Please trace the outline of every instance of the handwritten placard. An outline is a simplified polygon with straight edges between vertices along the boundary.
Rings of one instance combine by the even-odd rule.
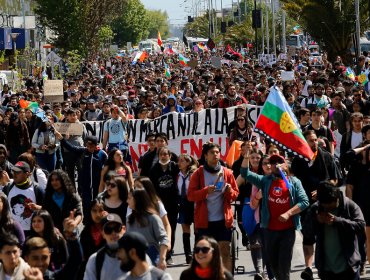
[[[62,102],[64,101],[63,90],[63,80],[45,80],[44,83],[44,96],[45,102]]]
[[[68,123],[58,122],[54,124],[55,129],[59,132],[64,135],[71,135],[78,136],[82,136],[83,132],[83,124],[81,123]]]

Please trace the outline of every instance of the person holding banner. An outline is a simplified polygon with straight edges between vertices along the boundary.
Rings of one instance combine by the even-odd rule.
[[[230,251],[230,245],[233,222],[233,212],[231,207],[231,203],[236,200],[239,190],[231,170],[225,167],[220,164],[220,153],[221,149],[219,145],[210,141],[203,145],[202,153],[205,159],[204,165],[199,167],[191,176],[187,195],[189,201],[195,202],[194,220],[194,224],[199,236],[205,235],[214,237],[220,246],[223,263],[228,270],[232,271]]]
[[[289,280],[292,256],[295,239],[295,230],[301,230],[300,216],[298,214],[309,206],[309,201],[300,181],[300,180],[293,176],[286,176],[288,169],[284,156],[274,155],[270,157],[270,162],[272,171],[272,175],[259,175],[253,172],[249,168],[249,154],[245,154],[241,167],[241,176],[262,190],[261,216],[260,225],[262,229],[265,243],[265,249],[267,253],[267,259],[270,265],[276,280]]]

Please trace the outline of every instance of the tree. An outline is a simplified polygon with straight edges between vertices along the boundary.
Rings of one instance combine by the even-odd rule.
[[[161,35],[162,38],[165,39],[169,36],[170,32],[169,30],[168,17],[167,13],[165,11],[157,10],[147,10],[147,15],[149,24],[147,28],[149,33],[147,38],[156,38],[157,36],[158,31],[160,31]]]
[[[282,0],[284,3],[284,7],[290,16],[297,19],[297,21],[316,41],[321,42],[321,46],[328,54],[328,58],[332,60],[339,55],[346,63],[350,63],[352,59],[350,52],[350,48],[352,44],[352,36],[355,32],[354,9],[354,1],[326,0]],[[367,0],[360,0],[360,14],[362,20],[365,20],[367,12]]]
[[[121,12],[123,3],[119,0],[70,0],[66,1],[52,0],[35,0],[36,3],[35,12],[41,23],[52,31],[54,35],[52,42],[55,46],[64,50],[65,52],[69,50],[77,50],[82,54],[86,55],[90,52],[94,52],[98,50],[99,46],[99,39],[96,35],[96,31],[109,22]]]
[[[119,17],[114,20],[111,25],[113,32],[115,33],[114,40],[118,45],[124,45],[128,42],[132,42],[133,44],[137,44],[142,38],[146,38],[148,35],[148,30],[147,28],[149,24],[148,16],[143,4],[138,0],[127,0],[124,4],[123,11]]]
[[[193,22],[188,22],[184,27],[184,32],[187,36],[194,37],[201,37],[205,38],[209,37],[209,18],[208,13],[207,11],[204,15],[199,17],[195,18]]]

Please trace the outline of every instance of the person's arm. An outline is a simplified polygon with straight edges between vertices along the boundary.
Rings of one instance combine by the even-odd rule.
[[[104,151],[107,147],[108,140],[109,134],[109,132],[108,131],[104,131],[103,136],[102,144],[102,148]]]
[[[77,146],[73,145],[64,139],[63,135],[59,133],[59,132],[55,130],[55,132],[54,132],[57,138],[60,142],[62,146],[66,148],[68,150],[75,153],[79,154],[83,154],[86,150],[86,148],[84,147]]]
[[[194,202],[205,200],[207,198],[208,194],[214,192],[215,188],[215,186],[206,186],[203,188],[201,188],[201,180],[199,177],[199,169],[198,169],[191,175],[188,189],[187,196],[188,200]]]
[[[123,122],[127,122],[128,119],[126,114],[120,109],[117,107],[118,109],[118,113],[121,118],[123,121]]]
[[[370,148],[370,144],[368,144],[365,146],[352,149],[355,153],[355,155],[357,155],[366,150]]]
[[[108,168],[108,166],[104,166],[102,170],[101,170],[100,185],[99,183],[98,193],[100,193],[104,191],[105,184],[104,179],[105,176],[108,171],[109,166]]]
[[[163,223],[163,225],[165,229],[168,239],[171,240],[171,235],[172,233],[170,224],[168,218],[167,214],[161,217],[161,219]],[[171,250],[171,245],[169,242],[167,250]]]
[[[166,255],[169,247],[170,241],[168,237],[164,228],[162,220],[160,219],[158,215],[152,215],[153,219],[153,225],[151,225],[154,230],[154,236],[160,246],[160,250],[159,254],[160,260],[159,258],[158,268],[165,270],[166,268]]]
[[[353,202],[354,201],[349,200],[348,203],[349,210],[350,216],[351,217],[347,218],[336,216],[330,213],[328,213],[330,221],[328,224],[332,224],[338,227],[338,232],[342,231],[359,233],[364,231],[365,229],[365,223],[363,215],[361,210],[358,205]]]
[[[248,181],[256,186],[257,188],[261,188],[262,186],[262,182],[264,177],[263,175],[259,175],[249,170],[249,154],[247,153],[244,157],[241,167],[240,174],[246,181]]]
[[[348,198],[351,199],[353,198],[353,192],[354,186],[350,184],[349,185],[347,182],[346,187],[345,193]]]
[[[131,169],[127,164],[126,167],[126,172],[128,173],[127,175],[127,179],[129,186],[130,189],[133,189],[134,187],[134,183],[133,174]]]

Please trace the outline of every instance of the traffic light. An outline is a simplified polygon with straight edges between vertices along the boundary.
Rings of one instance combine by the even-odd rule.
[[[221,33],[226,33],[227,26],[226,22],[221,22]]]
[[[194,22],[194,18],[190,16],[188,16],[188,20],[189,24],[190,22]]]
[[[259,9],[255,10],[252,10],[252,27],[255,28],[261,28],[262,23],[261,22],[261,10]]]

